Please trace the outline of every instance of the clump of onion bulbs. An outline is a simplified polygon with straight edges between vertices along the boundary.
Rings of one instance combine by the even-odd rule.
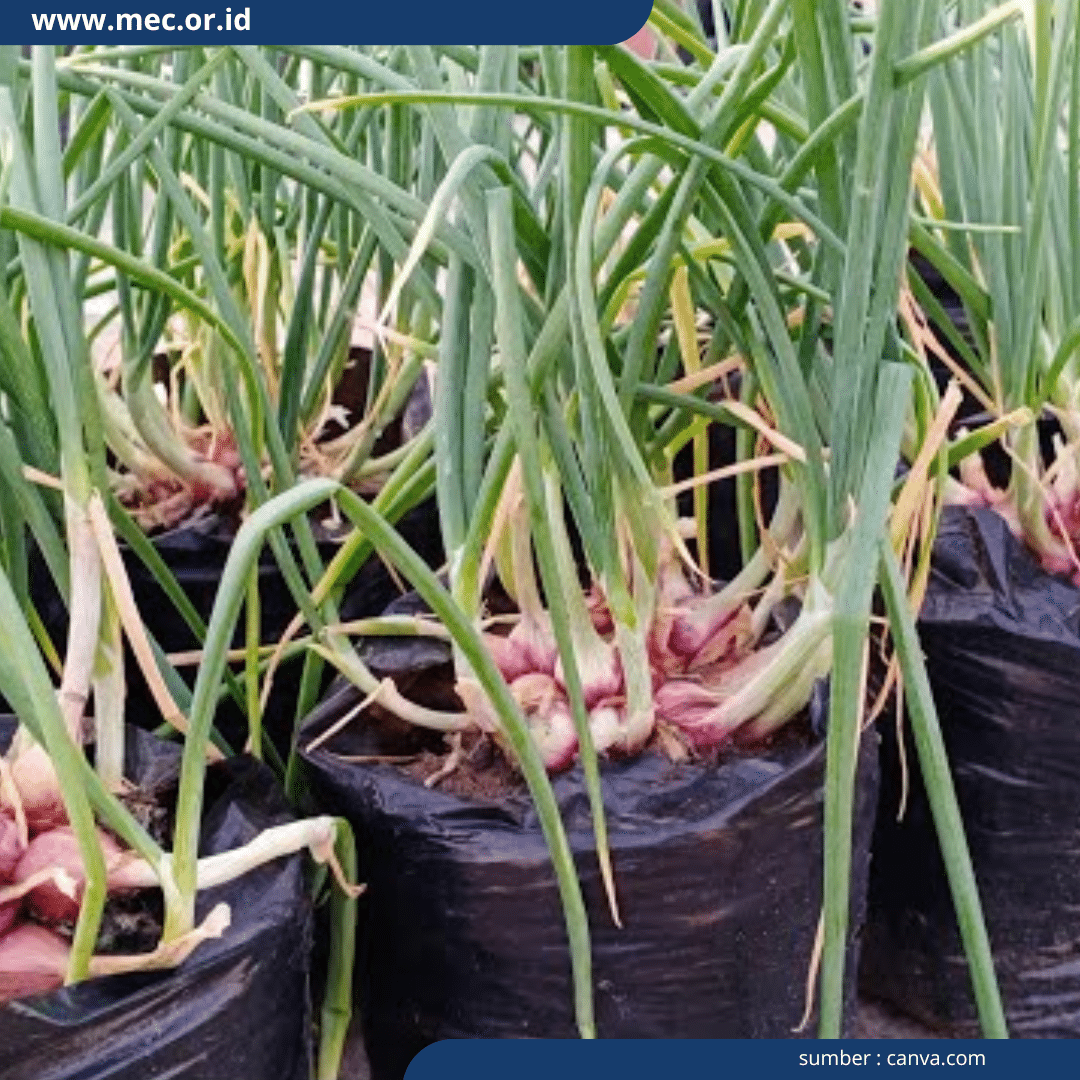
[[[1003,518],[1014,536],[1026,544],[1049,573],[1070,575],[1074,584],[1080,586],[1080,560],[1077,553],[1080,548],[1080,419],[1075,412],[1062,410],[1057,413],[1068,442],[1059,435],[1053,437],[1054,462],[1048,467],[1043,464],[1036,424],[1028,422],[1011,434],[1009,450],[1013,465],[1011,479],[1006,489],[996,488],[989,478],[979,453],[975,453],[959,462],[959,482],[951,478],[946,493],[946,501],[954,505],[991,508]]]
[[[599,754],[633,755],[659,734],[668,752],[680,757],[713,751],[736,738],[762,739],[806,705],[816,680],[827,673],[831,659],[831,594],[814,578],[802,590],[800,615],[786,632],[767,645],[761,644],[777,602],[795,590],[787,572],[799,556],[799,523],[793,491],[786,483],[762,546],[733,581],[716,591],[706,586],[678,541],[661,538],[659,571],[651,580],[630,552],[623,553],[635,619],[619,620],[600,581],[583,592],[562,520],[561,499],[555,494],[548,502],[548,518],[560,560],[563,586],[593,744]],[[519,607],[520,617],[507,636],[487,632],[486,643],[526,718],[549,772],[571,766],[579,750],[561,662],[534,576],[531,545],[524,517],[511,514],[500,576]],[[475,726],[497,735],[498,727],[491,707],[473,679],[459,672],[458,691]]]
[[[0,830],[8,841],[8,855],[0,869],[0,1003],[63,985],[69,962],[69,941],[60,930],[74,925],[85,883],[82,858],[76,838],[68,826],[53,827],[32,837],[24,847],[18,835],[18,827],[8,813],[0,813]],[[122,852],[108,834],[98,834],[109,871],[109,891],[123,889]]]
[[[67,978],[70,956],[69,934],[78,916],[85,885],[84,865],[79,843],[68,821],[57,775],[46,752],[20,727],[7,754],[0,758],[0,1005],[18,997],[59,988]],[[342,890],[354,897],[363,889],[346,881],[334,853],[336,819],[324,816],[295,821],[267,829],[239,848],[198,860],[196,886],[199,890],[228,882],[271,860],[308,848],[315,861],[328,865]],[[230,923],[229,905],[217,904],[200,925],[149,952],[135,955],[97,955],[90,958],[90,976],[142,969],[172,967],[184,960],[202,941],[222,935]],[[105,862],[107,891],[113,895],[160,887],[158,872],[145,860],[121,846],[113,836],[99,829],[96,836]],[[168,858],[161,862],[168,872]]]
[[[54,989],[63,984],[68,965],[69,942],[59,930],[71,928],[77,918],[85,882],[83,860],[76,837],[69,825],[55,770],[43,747],[32,741],[21,727],[0,773],[0,1003],[32,993]],[[110,835],[99,831],[98,837],[106,865],[110,892],[125,890],[124,866],[132,861]]]

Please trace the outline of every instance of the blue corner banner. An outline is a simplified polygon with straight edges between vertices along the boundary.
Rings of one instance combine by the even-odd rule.
[[[505,0],[409,0],[397,3],[382,0],[111,0],[5,0],[0,6],[0,44],[118,45],[251,44],[321,44],[347,42],[355,44],[558,44],[612,44],[629,38],[643,26],[650,13],[653,0],[544,0],[528,4]]]
[[[991,1041],[987,1040],[660,1040],[518,1040],[496,1041],[467,1040],[439,1042],[425,1049],[410,1063],[405,1080],[596,1080],[747,1080],[806,1080],[818,1076],[871,1077],[875,1080],[927,1077],[979,1080],[1008,1080],[1035,1075],[1041,1080],[1075,1079],[1080,1073],[1080,1040]]]

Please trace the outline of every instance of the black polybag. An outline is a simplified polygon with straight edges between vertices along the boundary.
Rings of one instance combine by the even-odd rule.
[[[591,921],[598,1034],[605,1038],[772,1038],[817,1034],[814,1020],[796,1032],[804,1007],[804,992],[821,902],[823,742],[804,725],[781,735],[770,749],[715,765],[675,764],[652,752],[602,765],[603,792],[624,929],[612,925],[597,868],[590,812],[579,767],[552,782],[575,857]],[[356,765],[342,757],[402,752],[359,719],[310,753],[306,745],[359,701],[359,691],[339,684],[301,728],[300,749],[309,791],[325,811],[346,816],[357,833],[361,879],[368,883],[362,914],[357,973],[367,1051],[376,1080],[399,1078],[420,1048],[443,1038],[575,1037],[569,955],[558,892],[537,818],[526,791],[496,799],[467,799],[425,787],[391,764]],[[853,1004],[857,930],[862,921],[876,797],[876,736],[864,740],[856,805],[847,998]],[[379,675],[420,651],[424,665],[438,662],[443,644],[414,640],[380,644],[365,657]]]
[[[217,902],[229,903],[232,922],[221,938],[203,943],[176,970],[112,976],[10,1002],[0,1009],[0,1080],[146,1080],[150,1077],[192,1080],[309,1080],[311,1056],[311,1015],[308,976],[312,916],[303,874],[303,856],[295,855],[265,864],[231,883],[199,893],[195,916],[200,921]],[[266,828],[292,819],[286,803],[268,770],[251,758],[235,758],[209,768],[200,855],[208,855],[238,847]],[[176,785],[179,749],[134,729],[127,730],[128,774],[150,791],[168,791]],[[14,728],[9,719],[0,734],[5,746]]]
[[[1080,1037],[1080,605],[1080,589],[1045,572],[993,511],[949,509],[944,516],[934,552],[933,571],[919,630],[972,858],[1011,1034],[1022,1037]],[[906,815],[899,823],[900,770],[896,737],[884,728],[881,799],[874,845],[868,924],[863,950],[861,983],[864,993],[886,1000],[930,1025],[960,1035],[977,1034],[973,994],[935,833],[910,736],[905,740],[912,785]]]

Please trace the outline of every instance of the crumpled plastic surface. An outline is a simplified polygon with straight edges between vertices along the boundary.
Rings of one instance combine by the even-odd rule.
[[[975,869],[1011,1033],[1020,1037],[1080,1038],[1080,589],[1043,571],[992,510],[947,510],[935,549],[933,574],[919,628]],[[895,737],[886,730],[882,766],[882,792],[871,879],[871,908],[863,954],[861,987],[935,1027],[958,1034],[977,1034],[972,993],[942,863],[910,736],[905,743],[914,781],[905,821],[896,823],[900,781]]]
[[[804,990],[821,900],[821,827],[824,745],[801,725],[757,757],[744,753],[716,766],[675,764],[653,753],[602,765],[603,791],[624,929],[612,926],[596,863],[588,802],[579,768],[554,778],[554,789],[576,858],[592,927],[596,1013],[600,1037],[791,1038],[804,1010]],[[360,720],[305,757],[307,782],[325,811],[345,815],[355,828],[366,892],[357,976],[368,1052],[375,1080],[401,1077],[413,1056],[431,1042],[445,1038],[575,1037],[569,957],[557,888],[537,818],[525,791],[496,799],[468,799],[426,788],[390,764],[350,764],[339,756],[389,751]],[[865,739],[856,821],[851,925],[861,925],[876,797],[876,736]],[[301,748],[359,700],[354,688],[339,686],[304,723]],[[849,997],[854,997],[854,938],[849,963]],[[800,1034],[816,1034],[813,1020]]]
[[[229,903],[233,922],[221,938],[202,943],[187,961],[171,972],[143,972],[97,979],[51,993],[20,999],[0,1008],[0,1080],[147,1080],[150,1076],[178,1080],[309,1080],[311,1015],[308,985],[311,915],[300,854],[265,864],[238,880],[199,894],[196,915],[199,920],[218,902]],[[269,826],[290,820],[291,814],[269,771],[250,758],[236,758],[208,770],[201,854],[211,854],[238,847]],[[176,783],[179,748],[129,728],[127,749],[128,773],[150,790],[167,790]],[[14,727],[9,718],[0,730],[0,744],[7,745]]]

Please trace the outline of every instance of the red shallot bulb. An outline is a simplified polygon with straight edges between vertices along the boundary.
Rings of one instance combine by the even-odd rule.
[[[21,900],[15,900],[0,904],[0,939],[4,936],[15,922],[21,908]]]
[[[577,734],[566,702],[559,698],[546,713],[533,713],[529,718],[530,729],[548,771],[555,772],[568,768],[573,762],[578,748]]]
[[[717,695],[696,682],[674,679],[664,684],[655,694],[655,702],[657,717],[683,732],[691,746],[699,750],[706,750],[718,745],[732,733],[716,722],[716,713],[719,700]]]
[[[0,885],[11,880],[18,862],[22,855],[24,850],[20,842],[18,829],[13,819],[4,813],[0,813]]]
[[[0,1004],[14,999],[59,988],[63,983],[68,965],[69,948],[65,940],[52,931],[32,923],[22,923],[0,938]]]
[[[67,817],[59,781],[51,760],[44,748],[34,742],[21,751],[10,764],[11,776],[17,790],[31,833],[66,823]],[[6,797],[0,793],[0,805],[7,806]]]
[[[85,880],[83,862],[77,839],[69,826],[64,826],[40,834],[33,839],[16,866],[14,877],[16,882],[24,881],[33,874],[49,868],[59,867],[69,874],[76,884],[75,897],[66,896],[54,881],[45,881],[33,888],[27,898],[29,905],[42,921],[53,923],[77,918]],[[110,837],[99,832],[98,837],[107,866],[110,870],[121,860],[122,851]]]

